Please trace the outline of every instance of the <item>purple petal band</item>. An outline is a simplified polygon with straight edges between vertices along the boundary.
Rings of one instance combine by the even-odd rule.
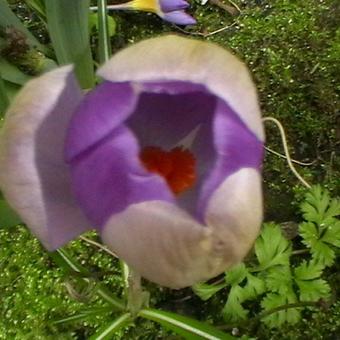
[[[197,161],[198,178],[195,187],[177,198],[177,203],[203,223],[207,204],[212,194],[228,176],[244,167],[260,168],[262,157],[262,144],[225,102],[212,95],[201,85],[177,81],[179,82],[145,83],[133,86],[139,91],[132,91],[133,87],[126,83],[117,83],[105,82],[87,96],[75,114],[69,128],[65,152],[70,163],[74,191],[78,202],[88,217],[96,226],[101,227],[112,214],[122,211],[132,204],[145,201],[158,200],[174,202],[174,198],[162,177],[148,173],[139,160],[139,153],[142,147],[157,146],[168,151],[184,140],[193,130],[198,129],[190,147]]]

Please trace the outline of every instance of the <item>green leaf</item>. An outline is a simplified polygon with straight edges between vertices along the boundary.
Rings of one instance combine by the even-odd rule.
[[[336,221],[335,223],[328,227],[323,236],[322,239],[323,242],[334,246],[340,248],[340,221]]]
[[[308,281],[300,280],[296,280],[296,282],[299,288],[300,292],[300,300],[303,301],[316,301],[322,298],[326,298],[325,299],[329,298],[330,294],[330,287],[328,283],[324,280],[322,279],[316,279],[314,280]]]
[[[130,313],[127,313],[123,314],[119,317],[108,324],[99,329],[96,333],[89,338],[89,340],[103,340],[108,339],[106,340],[112,339],[114,334],[123,327],[124,327],[132,321],[132,319]]]
[[[0,70],[3,79],[12,83],[20,85],[24,85],[27,81],[33,78],[32,76],[27,75],[20,70],[18,70],[20,69],[3,58],[0,57]]]
[[[227,283],[231,285],[235,285],[241,283],[246,277],[248,273],[248,271],[244,263],[242,263],[233,267],[226,272],[226,276],[225,279]]]
[[[45,7],[44,0],[25,0],[26,4],[32,9],[35,11],[42,21],[46,23],[46,11]]]
[[[262,319],[264,323],[268,326],[272,328],[279,327],[285,323],[293,324],[297,323],[300,319],[301,315],[299,310],[295,308],[291,308],[279,311],[274,313],[267,316]],[[296,297],[293,291],[290,291],[287,295],[272,293],[267,294],[265,298],[262,300],[261,305],[265,311],[269,311],[278,307],[285,305],[289,303],[293,303],[297,301]]]
[[[312,257],[315,261],[320,262],[322,265],[329,266],[333,264],[335,257],[335,253],[328,244],[323,242],[322,237],[320,239],[320,234],[318,229],[316,225],[311,222],[305,222],[299,225],[299,231],[303,239],[302,241],[307,247],[311,249]],[[327,234],[327,241],[329,236]],[[327,231],[326,232],[324,235],[326,235]]]
[[[256,276],[249,273],[248,275],[247,273],[247,282],[243,289],[245,298],[247,300],[254,299],[259,295],[263,294],[266,290],[265,283],[262,279]]]
[[[289,265],[289,258],[291,254],[291,245],[289,241],[285,239],[279,226],[272,224],[265,224],[263,229],[255,244],[255,251],[257,258],[259,262],[259,267],[256,269],[259,271],[278,265]]]
[[[29,44],[33,47],[35,47],[46,54],[50,54],[50,51],[37,40],[11,10],[6,0],[0,0],[0,28],[3,28],[9,26],[13,26],[17,29],[24,33],[27,38]]]
[[[223,316],[226,321],[237,322],[237,321],[246,319],[247,315],[249,311],[245,309],[242,305],[242,303],[246,300],[247,296],[245,293],[244,289],[238,285],[234,286],[232,286],[230,291],[228,297],[227,301],[222,311]]]
[[[192,289],[196,295],[200,297],[203,301],[205,301],[209,299],[219,291],[227,286],[227,282],[219,284],[214,285],[205,283],[198,283],[192,286]]]
[[[286,294],[291,290],[292,282],[292,278],[291,271],[289,266],[285,266],[281,265],[283,266],[277,266],[270,269],[269,269],[265,279],[266,285],[269,290],[273,292],[276,292],[280,294]]]
[[[235,339],[234,337],[217,329],[210,325],[184,316],[169,312],[161,311],[153,309],[144,309],[139,312],[139,316],[156,322],[160,324],[166,328],[171,330],[175,332],[181,336],[186,339],[193,340],[205,339],[214,340],[224,340]]]
[[[315,245],[314,246],[311,250],[312,250],[312,257],[316,262],[320,262],[322,265],[326,266],[330,266],[334,263],[335,259],[335,251],[321,239],[321,240],[316,241]]]
[[[241,304],[247,300],[253,299],[259,295],[265,293],[265,285],[264,281],[260,278],[250,273],[249,272],[244,263],[242,263],[236,266],[235,266],[226,272],[226,282],[231,285],[231,288],[228,297],[227,301],[223,309],[222,313],[225,319],[229,321],[236,321],[241,320],[246,318],[248,311]],[[242,284],[242,287],[239,285]]]
[[[60,324],[73,322],[78,321],[86,320],[93,317],[93,316],[97,316],[101,314],[107,314],[113,311],[111,306],[108,307],[101,307],[84,310],[79,313],[60,319],[53,321],[53,324]]]
[[[3,81],[6,93],[10,102],[12,101],[20,90],[21,88],[22,87],[18,85],[7,81]],[[1,128],[1,124],[0,126]]]
[[[311,250],[313,260],[320,263],[321,265],[330,266],[334,263],[335,257],[335,252],[332,247],[340,247],[340,222],[337,217],[340,213],[340,201],[336,199],[331,199],[327,190],[322,190],[320,186],[314,186],[306,195],[306,200],[301,206],[304,217],[307,221],[300,224],[299,231],[303,239],[303,243]]]
[[[303,213],[304,218],[308,221],[313,222],[322,227],[326,227],[328,224],[332,224],[335,217],[340,215],[340,201],[337,199],[331,199],[327,190],[322,190],[321,186],[317,185],[312,187],[310,191],[306,194],[305,201],[301,205],[301,209]]]
[[[88,23],[89,4],[89,0],[57,0],[45,0],[48,29],[56,53],[59,64],[66,64],[75,63],[75,72],[82,87],[85,88],[92,88],[94,84],[94,74],[93,63],[90,46]]]
[[[323,264],[319,262],[312,261],[308,263],[305,260],[301,265],[295,268],[294,273],[295,281],[299,288],[301,301],[314,301],[318,300],[322,298],[328,298],[330,293],[330,288],[327,282],[320,277],[324,268]]]
[[[95,12],[91,12],[89,15],[89,30],[90,32],[94,30],[98,31],[99,30],[98,25],[98,14]],[[109,37],[113,37],[116,33],[117,29],[117,24],[113,17],[108,15],[107,17],[108,27],[108,31]]]
[[[7,227],[11,227],[22,223],[21,219],[7,203],[5,200],[0,200],[0,228]]]
[[[299,266],[294,269],[294,275],[296,279],[303,280],[312,280],[320,277],[324,268],[324,267],[321,263],[317,263],[313,261],[307,262],[308,261],[303,261]]]

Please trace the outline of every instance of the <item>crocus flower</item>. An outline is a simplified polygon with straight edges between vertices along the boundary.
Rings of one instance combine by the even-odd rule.
[[[133,0],[120,4],[107,6],[108,9],[119,10],[135,10],[151,12],[156,14],[163,19],[170,22],[180,25],[192,25],[196,23],[195,19],[193,18],[184,11],[189,5],[186,0]]]
[[[258,234],[262,218],[261,167],[264,137],[255,87],[245,66],[229,52],[211,43],[174,36],[166,36],[143,41],[121,51],[98,70],[103,82],[84,96],[76,81],[71,66],[61,67],[27,83],[8,110],[0,138],[0,186],[7,200],[48,250],[56,249],[86,230],[95,227],[101,235],[103,242],[145,278],[165,286],[176,288],[188,286],[216,275],[242,260],[249,250]]]

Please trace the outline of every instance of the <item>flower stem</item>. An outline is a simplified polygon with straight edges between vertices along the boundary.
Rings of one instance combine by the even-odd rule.
[[[254,317],[247,320],[245,320],[237,324],[222,325],[218,327],[219,329],[226,330],[230,330],[234,328],[245,326],[249,326],[249,323],[254,323],[262,319],[263,318],[275,313],[292,308],[296,308],[313,307],[318,308],[322,307],[321,300],[319,301],[304,301],[282,305],[269,310],[263,312]]]
[[[141,276],[130,268],[129,271],[128,284],[128,288],[127,293],[128,291],[127,302],[127,307],[132,316],[136,316],[143,307],[148,307],[149,297],[149,292],[143,290],[141,283]]]

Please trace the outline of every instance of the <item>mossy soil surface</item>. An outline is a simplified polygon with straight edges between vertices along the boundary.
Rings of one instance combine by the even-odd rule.
[[[278,118],[285,128],[292,157],[305,162],[313,162],[308,166],[297,166],[303,177],[312,184],[319,183],[328,188],[334,197],[340,194],[340,154],[339,73],[338,62],[340,57],[339,2],[335,0],[305,0],[247,1],[236,1],[241,11],[238,16],[232,16],[223,9],[209,3],[203,6],[193,2],[191,11],[198,21],[198,25],[189,29],[184,33],[174,26],[165,23],[153,15],[142,13],[114,13],[118,32],[112,39],[114,52],[130,43],[152,36],[170,32],[191,36],[215,42],[231,50],[246,62],[251,70],[258,89],[263,115]],[[90,287],[82,287],[54,264],[35,239],[22,226],[8,230],[0,230],[0,339],[85,339],[101,325],[113,318],[111,313],[76,322],[53,324],[55,320],[77,313],[89,307],[106,308],[105,304],[96,298]],[[266,220],[283,222],[299,220],[297,202],[305,190],[288,168],[286,160],[267,152],[264,169]],[[300,324],[271,331],[259,323],[247,329],[242,329],[240,334],[269,339],[335,339],[340,327],[340,302],[328,309],[314,314],[307,313]],[[150,285],[152,304],[206,320],[222,323],[220,312],[226,300],[225,291],[216,295],[211,301],[202,302],[189,290],[174,292]],[[94,276],[101,275],[107,285],[118,294],[123,290],[117,262],[96,248],[81,241],[75,241],[69,247],[72,254],[93,271]],[[145,322],[139,327],[131,327],[122,337],[128,339],[171,338],[151,322]],[[282,153],[282,146],[277,129],[269,124],[266,129],[268,147]],[[339,282],[335,267],[329,274],[329,281]],[[40,28],[34,20],[29,25]],[[226,28],[219,33],[211,34],[222,28]]]

